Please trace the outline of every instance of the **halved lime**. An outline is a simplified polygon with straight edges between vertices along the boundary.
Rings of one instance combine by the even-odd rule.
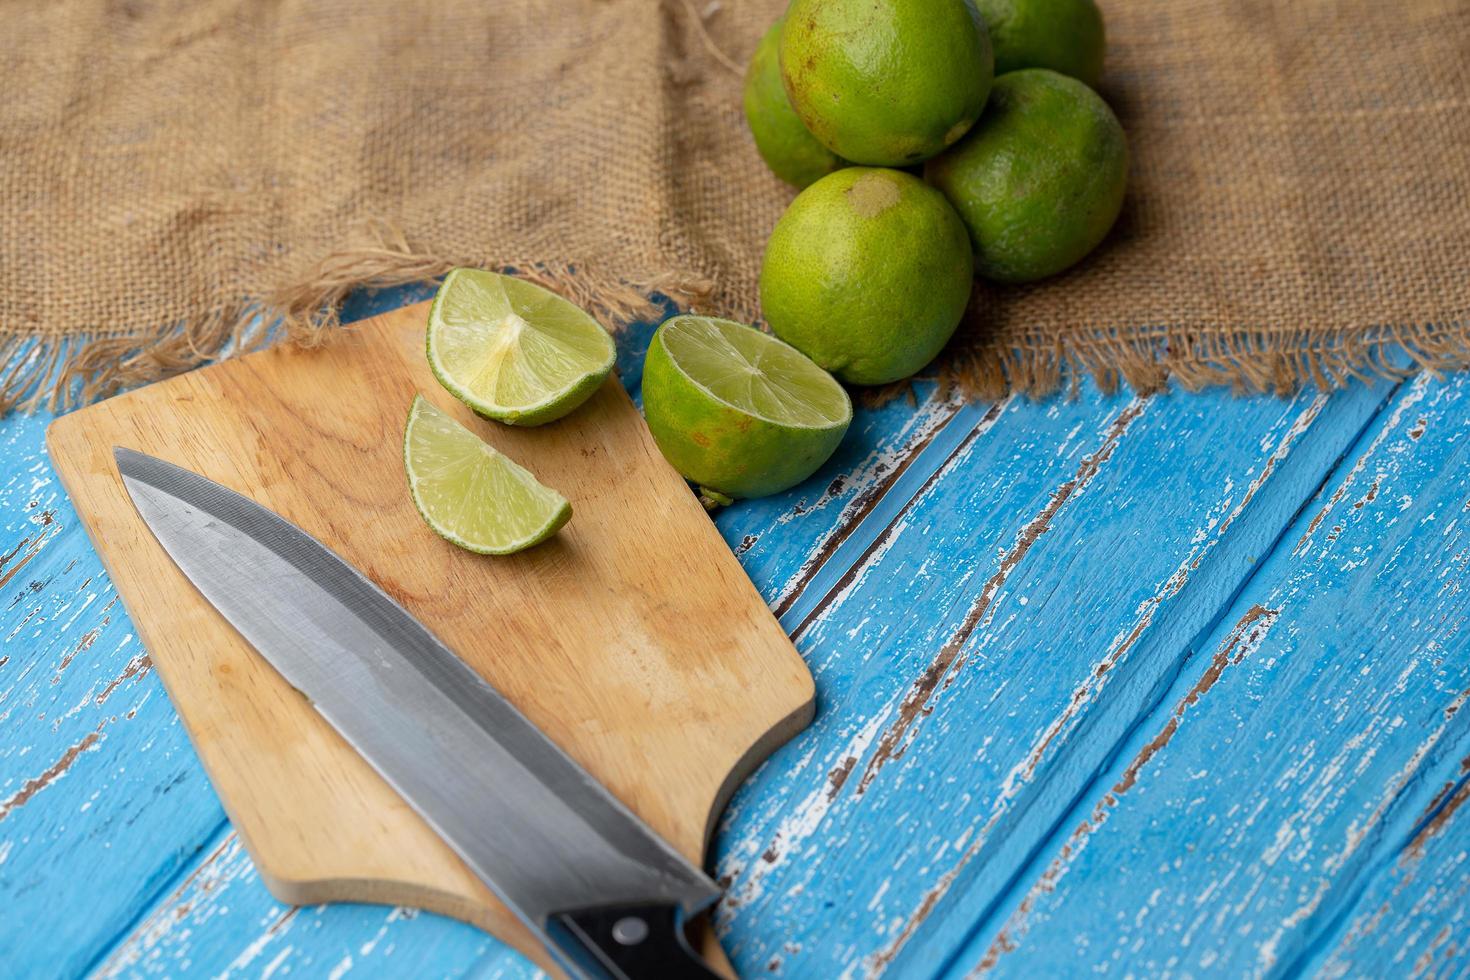
[[[415,397],[408,417],[404,440],[404,464],[412,497],[424,521],[441,537],[468,550],[489,554],[509,554],[544,541],[564,525],[572,514],[567,499],[538,482],[534,476],[419,395]]]
[[[537,425],[563,417],[589,398],[608,375],[615,361],[615,345],[606,331],[574,304],[544,289],[514,277],[476,269],[452,269],[437,292],[430,311],[427,333],[427,356],[432,371],[445,388],[481,415],[511,424]]]
[[[661,452],[682,475],[705,488],[730,497],[755,497],[779,492],[805,480],[833,454],[851,422],[852,408],[848,394],[832,376],[787,343],[743,324],[702,316],[685,314],[662,323],[651,342],[644,369],[643,392],[645,416]]]

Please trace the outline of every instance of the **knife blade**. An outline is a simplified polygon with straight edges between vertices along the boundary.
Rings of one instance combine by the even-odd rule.
[[[655,833],[407,611],[345,560],[292,523],[242,495],[187,469],[134,450],[115,446],[114,455],[124,486],[153,535],[196,588],[421,816],[574,977],[637,980],[642,977],[714,977],[684,937],[684,924],[719,898],[720,888]]]

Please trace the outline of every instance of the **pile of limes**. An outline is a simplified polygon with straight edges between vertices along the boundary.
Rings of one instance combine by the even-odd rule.
[[[760,279],[761,313],[777,339],[784,372],[804,378],[777,400],[762,365],[756,331],[723,321],[666,324],[656,337],[645,370],[645,409],[652,432],[665,454],[685,476],[718,495],[747,496],[783,490],[811,474],[835,447],[849,415],[821,378],[827,371],[849,385],[879,385],[909,377],[927,365],[951,339],[969,303],[975,277],[1017,284],[1051,276],[1082,260],[1107,234],[1121,210],[1129,161],[1125,137],[1116,117],[1095,90],[1106,48],[1102,16],[1093,0],[793,0],[760,41],[745,75],[744,111],[759,152],[776,176],[802,189],[779,220],[767,242]]]
[[[1093,0],[794,0],[760,42],[746,74],[743,107],[758,149],[776,176],[803,189],[777,224],[766,249],[760,284],[763,313],[773,332],[850,384],[879,384],[908,377],[927,364],[954,333],[968,300],[973,273],[1001,283],[1032,282],[1071,267],[1101,242],[1121,210],[1129,159],[1124,134],[1114,114],[1093,88],[1101,72],[1105,46],[1103,19]]]

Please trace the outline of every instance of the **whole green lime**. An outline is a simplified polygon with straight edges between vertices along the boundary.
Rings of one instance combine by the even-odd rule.
[[[649,428],[665,458],[686,478],[700,485],[708,497],[757,497],[782,491],[806,479],[834,453],[853,415],[848,395],[832,376],[783,341],[741,323],[686,314],[664,322],[653,337],[645,360],[642,387],[644,411]]]
[[[780,63],[785,84],[796,112],[816,138],[840,157],[865,165],[902,166],[927,159],[957,141],[975,121],[984,107],[993,76],[993,55],[984,24],[971,0],[792,0],[780,41]]]
[[[762,38],[748,66],[744,81],[743,104],[745,116],[760,155],[775,176],[801,189],[846,164],[810,133],[792,107],[781,77],[779,61],[779,44],[784,18],[778,18]]]
[[[1091,86],[1096,86],[1102,70],[1106,45],[1103,17],[1094,0],[975,0],[986,24],[993,47],[997,75],[1028,68],[1047,68],[1078,79]]]
[[[1128,151],[1122,127],[1105,102],[1083,82],[1046,69],[1026,69],[998,77],[984,115],[963,142],[927,164],[926,177],[956,208],[969,230],[975,253],[977,271],[986,278],[1006,282],[1027,282],[1055,274],[1078,262],[1100,243],[1114,223],[1122,206],[1128,169]]]
[[[843,380],[855,384],[880,384],[908,377],[932,360],[953,334],[965,310],[973,278],[972,250],[962,221],[940,193],[910,174],[888,169],[852,167],[827,175],[799,194],[777,224],[767,244],[759,283],[763,313],[773,332]]]

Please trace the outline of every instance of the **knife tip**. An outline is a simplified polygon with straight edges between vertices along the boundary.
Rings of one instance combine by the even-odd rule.
[[[114,445],[112,449],[113,456],[120,475],[126,478],[138,479],[152,467],[162,462],[145,453],[127,447]]]

